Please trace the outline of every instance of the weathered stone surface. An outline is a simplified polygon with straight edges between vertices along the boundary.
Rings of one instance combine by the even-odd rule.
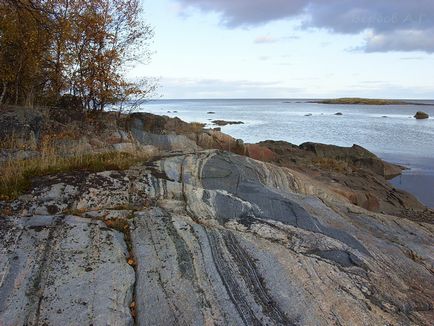
[[[110,215],[102,209],[131,203],[131,198],[147,197],[141,205],[136,201],[136,212],[130,223],[132,249],[136,263],[136,279],[135,298],[138,323],[144,325],[167,324],[267,324],[271,325],[306,324],[326,325],[336,323],[345,325],[398,324],[429,324],[433,314],[432,298],[434,294],[433,257],[433,228],[431,224],[417,223],[391,216],[373,214],[351,205],[343,198],[294,171],[224,152],[206,151],[196,154],[171,156],[144,166],[138,166],[122,173],[110,172],[91,174],[82,181],[79,195],[67,198],[85,216],[99,218]],[[127,218],[132,214],[117,210],[112,215],[114,219]],[[56,188],[74,187],[71,178],[68,183]],[[310,191],[314,196],[299,195]],[[313,189],[307,189],[305,184],[311,184]],[[65,192],[58,192],[57,196],[62,197]]]
[[[282,141],[267,141],[254,145],[270,150],[273,155],[257,155],[252,157],[264,160],[298,171],[303,175],[308,175],[313,179],[321,183],[337,195],[345,197],[347,201],[353,204],[375,212],[408,217],[418,220],[427,220],[434,221],[434,212],[428,210],[413,195],[397,189],[387,182],[386,177],[400,174],[403,168],[383,161],[365,149],[357,145],[348,148],[314,143],[306,143],[298,146]],[[307,187],[311,189],[312,181],[306,181]],[[265,156],[269,159],[261,159]]]
[[[350,163],[358,167],[364,168],[377,174],[386,177],[393,177],[400,174],[403,168],[399,166],[387,163],[378,158],[378,157],[361,146],[355,145],[351,147],[341,147],[333,145],[329,145],[316,143],[304,143],[299,146],[302,150],[313,152],[318,158],[329,158]]]
[[[40,137],[43,123],[43,117],[41,113],[37,111],[29,110],[22,108],[16,108],[12,109],[2,110],[0,117],[0,141],[8,141],[12,135],[24,143],[34,147]]]
[[[118,152],[123,152],[130,153],[135,151],[136,149],[136,147],[131,143],[116,143],[112,145],[113,149]]]
[[[25,160],[35,158],[40,156],[40,152],[31,150],[2,149],[0,149],[0,163],[5,162],[12,160]]]
[[[246,147],[243,142],[232,137],[217,130],[212,130],[206,130],[198,135],[195,136],[195,140],[200,147],[207,149],[219,149],[228,151],[236,153],[242,155],[247,155]]]
[[[126,261],[126,247],[122,234],[107,228],[103,223],[72,216],[33,216],[28,218],[0,218],[0,240],[1,245],[0,262],[0,325],[6,325],[109,325],[132,325],[133,321],[129,311],[134,281],[134,272]]]
[[[396,324],[428,324],[432,314],[433,276],[432,225],[426,224],[421,225],[391,216],[375,215],[348,205],[336,198],[332,210],[324,203],[328,200],[294,194],[300,180],[286,170],[223,152],[205,152],[198,156],[176,156],[159,161],[156,165],[165,176],[163,187],[158,186],[159,207],[139,211],[131,223],[133,248],[137,263],[137,281],[136,286],[137,320],[145,325],[186,323],[200,325],[208,322],[220,324],[267,324],[271,325],[308,324],[326,325],[335,323],[347,325]]]
[[[320,144],[306,143],[299,147],[283,142],[268,141],[257,144],[246,144],[217,130],[207,130],[200,124],[189,124],[179,119],[145,113],[137,113],[125,115],[109,112],[103,113],[94,119],[86,120],[84,115],[73,111],[54,109],[46,113],[35,110],[17,109],[11,108],[0,113],[0,130],[0,138],[10,135],[18,128],[19,141],[15,149],[13,144],[6,144],[0,153],[0,161],[21,158],[27,159],[40,155],[40,151],[33,150],[43,147],[44,142],[50,139],[59,154],[66,156],[76,153],[100,153],[110,151],[146,151],[155,156],[166,155],[170,153],[193,153],[205,149],[220,149],[298,170],[313,177],[322,183],[326,183],[335,193],[346,197],[349,202],[372,211],[402,216],[412,216],[411,210],[418,211],[417,219],[421,220],[430,215],[425,208],[413,195],[395,189],[385,179],[401,174],[402,167],[384,162],[371,153],[359,146],[348,148]]]

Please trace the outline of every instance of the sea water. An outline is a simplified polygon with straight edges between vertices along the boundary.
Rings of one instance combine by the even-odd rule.
[[[298,145],[304,142],[315,142],[345,146],[360,145],[371,151],[380,157],[391,162],[403,165],[409,168],[403,175],[390,181],[397,187],[413,193],[417,198],[430,207],[434,207],[434,101],[411,101],[412,105],[336,105],[312,103],[313,100],[299,99],[210,100],[152,100],[142,106],[141,110],[156,114],[178,117],[188,122],[202,122],[213,128],[212,120],[241,121],[245,124],[230,125],[222,127],[222,131],[236,138],[240,138],[249,143],[254,143],[265,140],[282,140]],[[425,111],[432,118],[424,120],[416,120],[413,116],[418,111]]]

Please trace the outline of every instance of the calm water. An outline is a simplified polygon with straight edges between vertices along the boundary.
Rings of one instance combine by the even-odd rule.
[[[344,146],[361,145],[384,159],[407,166],[411,169],[392,181],[395,186],[411,192],[427,205],[434,207],[434,119],[418,120],[412,118],[416,111],[423,111],[434,117],[434,105],[434,101],[419,101],[423,103],[433,104],[428,106],[412,105],[369,106],[363,105],[329,105],[309,103],[305,100],[282,100],[159,100],[151,101],[143,106],[143,111],[170,116],[176,116],[188,122],[202,122],[210,124],[210,120],[218,119],[242,121],[246,124],[222,127],[222,131],[250,143],[269,139],[287,141],[294,144],[299,144],[308,141]],[[334,114],[341,111],[340,117]],[[206,112],[216,112],[210,115]]]

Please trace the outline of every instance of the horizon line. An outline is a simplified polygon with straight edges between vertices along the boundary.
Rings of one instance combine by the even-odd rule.
[[[356,97],[346,96],[344,97],[315,97],[295,98],[287,97],[289,98],[273,97],[265,97],[263,98],[251,97],[232,98],[228,97],[214,98],[215,97],[205,98],[161,98],[163,97],[157,98],[151,98],[148,100],[328,100],[332,99],[353,98],[369,99],[378,100],[386,100],[419,101],[434,101],[434,98],[428,99],[430,98],[397,98],[363,97]]]

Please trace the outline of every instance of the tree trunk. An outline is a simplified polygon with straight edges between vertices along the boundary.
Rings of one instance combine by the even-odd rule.
[[[3,83],[3,88],[2,92],[0,96],[0,105],[4,104],[3,103],[3,100],[5,96],[7,88],[7,83],[5,80]]]
[[[14,104],[17,105],[18,105],[19,97],[19,81],[22,68],[22,61],[21,59],[20,64],[16,75],[15,84],[15,100]]]
[[[18,80],[17,78],[15,85],[15,99],[14,104],[17,105],[18,105],[19,93],[19,88],[18,90],[19,86]]]
[[[33,107],[34,89],[32,86],[28,92],[27,91],[25,102],[25,106],[28,107]]]

